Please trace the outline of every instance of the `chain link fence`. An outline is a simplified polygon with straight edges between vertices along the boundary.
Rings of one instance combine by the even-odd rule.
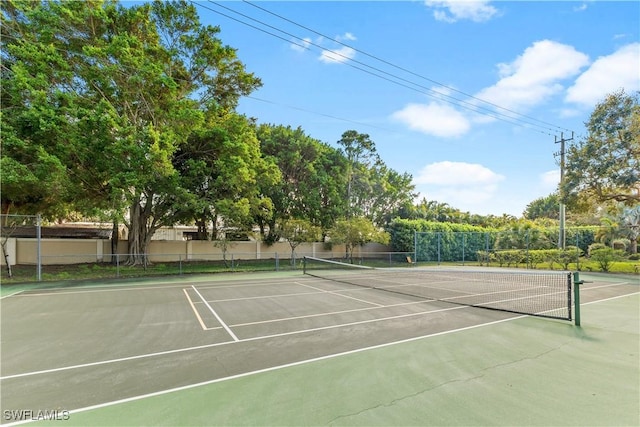
[[[595,230],[583,228],[566,230],[566,248],[558,248],[559,229],[548,228],[493,232],[416,232],[414,239],[414,257],[416,262],[430,264],[455,263],[463,265],[468,264],[534,268],[558,268],[568,269],[570,265],[579,269],[580,258],[587,253],[589,246],[595,242]]]

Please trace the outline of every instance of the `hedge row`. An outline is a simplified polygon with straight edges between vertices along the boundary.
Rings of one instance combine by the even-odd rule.
[[[535,268],[544,264],[548,269],[553,269],[556,265],[565,270],[569,269],[569,264],[579,262],[579,258],[585,253],[578,248],[574,246],[565,249],[525,250],[503,250],[490,252],[482,251],[477,251],[477,260],[482,265],[488,265],[497,263],[501,267],[517,267],[525,264],[529,268]]]

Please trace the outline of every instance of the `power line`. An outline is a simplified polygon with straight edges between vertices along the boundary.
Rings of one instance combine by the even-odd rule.
[[[559,127],[515,112],[511,112],[525,118],[529,118],[540,123],[545,123],[557,129],[551,129],[532,122],[483,107],[451,96],[390,73],[362,62],[358,61],[299,37],[269,24],[236,11],[230,8],[209,0],[210,3],[286,35],[297,40],[303,41],[304,45],[299,44],[291,40],[216,10],[199,3],[194,3],[203,8],[272,36],[306,49],[310,45],[344,59],[344,64],[400,86],[419,92],[459,107],[465,108],[476,113],[481,114],[518,126],[524,127],[544,134],[551,135],[548,131],[556,132]],[[374,56],[363,52],[366,55],[400,69],[404,69]],[[512,111],[507,109],[477,98],[473,99],[492,105],[507,111]],[[345,61],[354,62],[375,71],[373,72],[354,65]],[[448,89],[470,96],[464,92],[453,89],[433,81]],[[308,28],[308,30],[324,37],[329,37]],[[338,41],[335,41],[356,51],[362,52]],[[427,80],[431,80],[407,70],[409,72]],[[421,88],[417,89],[402,82]],[[281,18],[290,22],[295,23],[285,18]],[[308,27],[300,26],[306,29]]]
[[[520,119],[511,117],[484,107],[473,104],[400,77],[379,69],[370,65],[352,59],[347,56],[323,47],[317,44],[313,43],[259,20],[253,18],[210,0],[208,0],[210,3],[268,27],[294,38],[303,41],[305,45],[298,44],[282,37],[230,16],[202,5],[198,4],[206,9],[235,21],[303,48],[308,49],[307,45],[311,45],[325,51],[329,52],[333,55],[341,57],[345,60],[359,64],[376,71],[418,87],[422,89],[417,89],[400,82],[364,69],[347,62],[342,62],[346,65],[358,70],[406,88],[446,102],[514,125],[524,127],[548,135],[553,135],[548,132],[534,128],[540,128],[553,132],[554,130]],[[438,96],[433,95],[435,92]]]
[[[389,132],[395,132],[385,128],[370,124],[360,122],[335,116],[306,109],[299,107],[288,105],[282,104],[264,99],[252,96],[245,96],[246,98],[274,105],[276,105],[295,110],[317,115],[325,117],[332,119],[369,127]]]
[[[319,36],[330,39],[339,44],[380,62],[407,73],[435,84],[448,90],[452,91],[497,108],[517,115],[561,130],[569,130],[558,126],[518,112],[472,95],[424,76],[374,55],[361,50],[328,36],[313,29],[268,10],[247,0],[241,0],[245,3],[251,6],[292,24],[311,32]]]

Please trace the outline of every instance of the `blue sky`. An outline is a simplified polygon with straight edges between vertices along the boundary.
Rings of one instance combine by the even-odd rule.
[[[521,216],[527,204],[554,191],[559,178],[559,166],[553,154],[561,148],[553,140],[563,134],[577,140],[585,134],[584,123],[603,96],[623,87],[628,93],[640,89],[640,2],[580,1],[551,2],[473,1],[339,2],[261,1],[250,4],[238,1],[197,1],[197,8],[203,23],[220,26],[222,42],[236,49],[239,57],[263,82],[263,87],[241,100],[238,111],[261,122],[301,127],[308,135],[335,146],[344,131],[351,129],[369,134],[386,164],[397,171],[411,173],[419,195],[471,213]]]

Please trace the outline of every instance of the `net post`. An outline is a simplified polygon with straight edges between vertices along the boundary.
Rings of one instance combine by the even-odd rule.
[[[575,317],[575,322],[574,320],[576,326],[581,326],[580,305],[580,294],[579,287],[584,283],[579,277],[579,272],[574,272],[573,276],[574,290]]]
[[[302,261],[303,267],[303,274],[306,274],[307,272],[307,256],[304,256]]]

